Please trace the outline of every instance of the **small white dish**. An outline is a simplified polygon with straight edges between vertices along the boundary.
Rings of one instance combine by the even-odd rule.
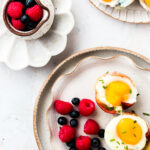
[[[130,23],[136,23],[134,24],[144,23],[142,24],[146,23],[150,23],[150,12],[149,12],[142,8],[142,6],[138,3],[140,2],[136,1],[134,3],[127,7],[123,9],[118,9],[104,5],[99,2],[99,0],[90,0],[90,1],[97,9],[101,11],[105,14],[109,16],[118,20]]]
[[[67,35],[70,33],[74,26],[74,20],[73,16],[71,12],[71,8],[72,2],[69,0],[63,0],[63,2],[60,0],[52,0],[52,4],[54,5],[54,21],[49,31],[43,36],[42,37],[35,40],[25,40],[11,33],[6,27],[4,23],[2,13],[1,12],[0,14],[0,43],[1,47],[0,52],[0,62],[1,62],[5,63],[8,67],[14,70],[20,70],[27,67],[28,66],[37,67],[41,67],[46,65],[49,61],[51,57],[60,53],[65,49],[67,41]],[[1,5],[0,6],[0,13],[3,9],[3,5]],[[2,3],[4,4],[5,0],[2,0]]]

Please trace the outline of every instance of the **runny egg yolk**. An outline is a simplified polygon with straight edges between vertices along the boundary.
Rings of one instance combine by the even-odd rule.
[[[102,0],[105,2],[111,2],[113,0]]]
[[[131,90],[129,86],[129,85],[124,82],[120,81],[114,81],[110,83],[107,87],[105,92],[106,100],[111,104],[114,106],[118,106],[123,102],[127,101],[132,91]]]
[[[120,120],[118,124],[116,129],[118,137],[126,144],[134,145],[138,144],[142,137],[142,130],[141,126],[136,122],[138,121],[128,118],[124,118]]]
[[[150,9],[150,0],[145,0],[145,2]]]

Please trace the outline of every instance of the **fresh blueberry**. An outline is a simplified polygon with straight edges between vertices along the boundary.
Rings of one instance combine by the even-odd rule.
[[[66,125],[67,123],[67,119],[64,117],[59,117],[58,119],[58,123],[61,125]]]
[[[97,150],[107,150],[103,147],[99,147],[99,149]]]
[[[104,131],[104,129],[100,129],[98,133],[98,134],[100,138],[104,138],[105,129]]]
[[[77,127],[78,125],[78,120],[76,119],[71,119],[70,122],[70,126],[73,127]]]
[[[33,30],[37,25],[37,23],[30,20],[27,24],[27,28],[28,32],[29,30]]]
[[[80,101],[80,99],[76,97],[72,99],[72,104],[73,104],[77,106],[79,105]]]
[[[35,5],[36,4],[34,0],[25,0],[25,3],[26,7],[31,7]]]
[[[21,22],[24,24],[28,24],[29,20],[30,20],[28,15],[23,15],[21,18]]]
[[[91,143],[92,147],[97,148],[100,146],[100,140],[97,138],[93,138],[91,141]]]
[[[75,139],[73,139],[73,140],[67,143],[67,146],[71,148],[75,147]]]
[[[77,148],[75,147],[73,147],[68,150],[77,150]]]
[[[24,0],[16,0],[14,1],[21,2],[23,4],[24,4]]]
[[[80,115],[79,111],[72,111],[70,114],[71,117],[74,118],[78,118]]]

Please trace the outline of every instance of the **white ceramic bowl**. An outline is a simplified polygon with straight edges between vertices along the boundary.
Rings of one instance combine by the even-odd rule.
[[[41,67],[46,65],[49,61],[51,57],[60,53],[65,49],[67,41],[67,36],[71,31],[74,26],[74,20],[73,16],[71,12],[71,6],[72,4],[70,0],[58,0],[52,0],[55,10],[54,21],[49,31],[42,37],[38,39],[29,41],[23,39],[18,37],[10,32],[6,27],[3,20],[2,14],[1,12],[0,15],[0,46],[1,44],[0,53],[0,62],[1,62],[5,63],[8,67],[14,70],[20,70],[28,66],[37,67]],[[3,5],[0,5],[0,13],[3,9]],[[3,4],[5,0],[1,0]]]

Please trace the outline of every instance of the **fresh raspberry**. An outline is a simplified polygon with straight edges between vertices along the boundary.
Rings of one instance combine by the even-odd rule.
[[[67,115],[68,114],[72,111],[73,107],[71,103],[62,101],[60,100],[56,100],[55,103],[55,108],[58,113],[63,115]]]
[[[79,110],[80,114],[84,116],[88,116],[92,114],[95,110],[95,105],[93,101],[89,99],[82,99],[79,105]]]
[[[33,7],[29,8],[26,10],[26,14],[28,15],[31,20],[37,22],[41,20],[39,19],[41,19],[43,15],[43,11],[41,7],[38,5],[34,5]]]
[[[24,30],[26,26],[20,21],[22,20],[17,20],[12,18],[12,24],[15,29],[20,30]]]
[[[146,134],[147,141],[148,140],[150,140],[150,128],[149,128]]]
[[[77,138],[76,141],[76,146],[78,150],[89,150],[91,145],[91,139],[87,136],[81,136]]]
[[[21,2],[12,2],[10,3],[9,4],[7,10],[7,14],[11,17],[15,19],[17,19],[21,17],[23,13],[22,10],[23,12],[24,6]]]
[[[100,129],[100,128],[97,122],[91,119],[87,120],[84,126],[84,131],[86,134],[90,134],[95,135],[93,134],[98,134],[98,133]]]
[[[67,142],[71,141],[75,136],[75,129],[68,125],[64,125],[60,130],[59,133],[59,137],[61,141],[66,143]]]

